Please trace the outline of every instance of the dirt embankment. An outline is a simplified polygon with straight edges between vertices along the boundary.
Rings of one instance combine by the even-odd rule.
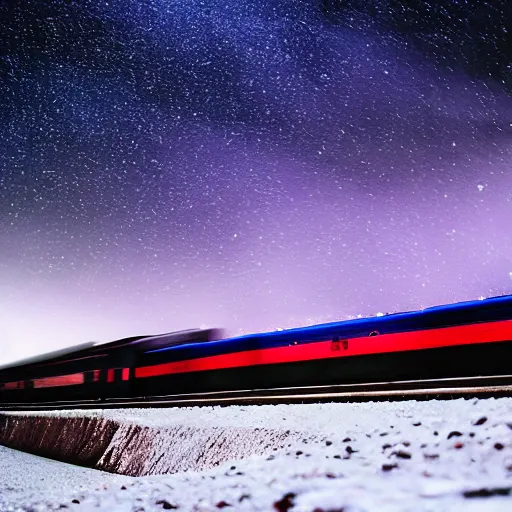
[[[170,427],[153,427],[132,423],[122,423],[108,419],[76,416],[69,417],[47,415],[0,413],[0,444],[12,448],[53,459],[119,474],[139,476],[174,473],[190,470],[202,470],[211,468],[229,460],[238,460],[254,455],[266,455],[304,438],[304,434],[283,430],[259,428],[174,426]]]

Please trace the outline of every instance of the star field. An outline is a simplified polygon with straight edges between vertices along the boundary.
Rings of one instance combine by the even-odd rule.
[[[352,315],[401,310],[512,292],[512,75],[511,8],[508,2],[490,1],[477,6],[465,1],[420,2],[307,0],[219,1],[5,1],[0,4],[0,140],[0,321],[4,334],[0,350],[1,361],[74,343],[206,325],[226,327],[231,334],[347,318]]]

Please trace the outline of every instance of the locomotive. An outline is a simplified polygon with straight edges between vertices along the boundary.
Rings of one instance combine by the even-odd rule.
[[[433,307],[422,310],[356,319],[292,329],[227,338],[217,329],[194,329],[153,336],[138,336],[105,343],[87,343],[6,365],[0,367],[0,403],[28,403],[89,400],[98,401],[115,398],[143,397],[231,391],[254,390],[396,381],[509,375],[512,351],[512,295]]]

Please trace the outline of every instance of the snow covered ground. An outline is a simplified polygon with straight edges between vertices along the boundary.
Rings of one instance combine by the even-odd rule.
[[[149,410],[95,411],[87,414],[126,420],[152,426],[189,425],[266,428],[285,428],[305,434],[303,439],[296,440],[284,449],[265,456],[230,462],[206,471],[137,478],[120,477],[65,465],[1,448],[0,510],[48,510],[67,507],[72,510],[145,511],[178,509],[196,511],[230,510],[313,512],[414,511],[468,511],[503,512],[512,510],[512,398],[499,399],[380,403],[303,405]],[[71,416],[85,412],[67,412]]]
[[[55,504],[65,503],[69,497],[78,492],[89,491],[112,485],[117,488],[124,483],[129,483],[132,479],[126,476],[116,475],[79,467],[28,454],[0,446],[0,512],[8,512],[12,510],[32,510],[29,504],[40,503],[39,509],[44,510],[50,509]]]

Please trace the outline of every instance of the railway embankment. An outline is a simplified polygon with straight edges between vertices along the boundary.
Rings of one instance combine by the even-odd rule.
[[[243,459],[253,456],[262,456],[279,450],[308,436],[303,433],[280,428],[175,424],[167,426],[147,425],[141,422],[108,418],[86,411],[22,413],[0,412],[0,444],[12,448],[40,456],[95,469],[131,476],[149,476],[210,469],[226,461]]]
[[[469,510],[476,512],[509,512],[512,508],[512,398],[414,401],[146,409],[122,409],[1,414],[0,440],[42,454],[72,461],[129,475],[150,475],[136,478],[104,473],[36,458],[5,448],[0,448],[0,510],[143,510],[147,511],[176,510],[212,511],[222,509],[255,511],[270,510],[311,512],[360,511],[409,512],[412,508],[418,512]]]

